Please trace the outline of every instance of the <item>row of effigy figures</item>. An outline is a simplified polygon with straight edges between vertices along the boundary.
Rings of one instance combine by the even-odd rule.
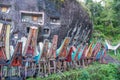
[[[53,73],[56,73],[65,71],[70,69],[71,68],[79,68],[84,67],[96,61],[98,61],[101,63],[107,63],[104,58],[105,58],[107,49],[107,47],[102,44],[101,41],[102,40],[98,40],[95,45],[94,42],[89,43],[89,44],[85,41],[89,33],[89,32],[85,35],[87,36],[83,38],[84,41],[76,46],[72,45],[68,45],[70,44],[70,37],[65,37],[65,38],[60,46],[61,47],[57,47],[58,41],[58,35],[54,35],[52,42],[47,39],[44,40],[44,42],[41,42],[37,43],[38,28],[34,26],[33,25],[30,29],[30,31],[27,37],[23,36],[20,40],[17,40],[16,44],[13,48],[13,45],[9,45],[10,30],[10,26],[3,26],[1,23],[0,25],[0,69],[1,67],[0,73],[1,79],[4,78],[7,80],[23,80],[27,78],[28,77],[45,77]],[[84,35],[79,35],[82,36]]]

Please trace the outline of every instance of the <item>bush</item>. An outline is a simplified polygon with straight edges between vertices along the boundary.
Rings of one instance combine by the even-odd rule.
[[[63,73],[65,75],[55,74],[48,76],[50,77],[44,78],[39,78],[35,79],[36,80],[120,80],[120,75],[119,77],[120,73],[120,64],[119,66],[114,64],[109,64],[105,65],[107,64],[102,64],[94,63],[94,64],[89,66],[89,67],[82,69],[78,69],[67,71]],[[34,79],[27,79],[30,80],[34,80]]]

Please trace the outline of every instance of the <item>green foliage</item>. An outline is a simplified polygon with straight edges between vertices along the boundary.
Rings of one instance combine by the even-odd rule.
[[[101,5],[101,2],[94,2],[91,0],[84,0],[86,1],[85,4],[88,8],[90,10],[86,10],[91,12],[91,14],[94,26],[93,38],[96,37],[106,38],[110,40],[115,40],[113,39],[120,40],[120,17],[119,19],[120,15],[120,0],[103,0],[101,1],[105,4],[103,5],[105,6]]]
[[[111,64],[105,65],[100,65],[95,63],[94,66],[90,66],[88,69],[89,74],[92,74],[90,76],[90,80],[115,80],[118,78],[115,76],[118,76],[117,72],[117,68],[116,65]]]
[[[119,80],[120,78],[119,74],[120,76],[120,65],[118,65],[117,70],[118,70],[117,75],[117,80]]]
[[[119,77],[120,73],[120,66],[113,64],[107,64],[109,65],[104,64],[102,65],[97,63],[93,63],[95,64],[89,66],[89,67],[82,69],[77,69],[64,72],[63,75],[57,73],[57,74],[50,75],[49,77],[45,78],[39,78],[35,79],[36,80],[120,80],[120,75]],[[34,79],[27,79],[30,80],[34,80]]]
[[[85,11],[86,9],[86,11],[88,14],[91,19],[92,17],[91,12],[89,8],[87,7],[86,6],[86,5],[81,2],[78,1],[80,0],[77,0],[81,6],[82,6]]]
[[[90,80],[90,75],[88,71],[84,69],[84,70],[81,71],[81,74],[78,78],[78,80]]]

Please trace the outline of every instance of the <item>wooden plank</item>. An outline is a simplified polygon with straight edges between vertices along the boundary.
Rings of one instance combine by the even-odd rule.
[[[6,31],[5,44],[5,52],[8,60],[9,60],[11,55],[10,54],[10,50],[9,52],[10,48],[9,42],[10,38],[9,40],[10,36],[10,30],[11,26],[10,25],[6,25]]]
[[[3,25],[4,24],[0,23],[0,35],[1,33],[1,32]]]
[[[30,43],[30,41],[32,34],[32,29],[30,27],[30,33],[29,31],[28,37],[26,42],[25,47],[23,54],[25,57],[27,50],[27,49]]]
[[[34,51],[34,56],[38,55],[37,54],[36,52],[37,40],[38,33],[38,29],[37,27],[34,31],[34,34],[32,39],[34,40],[32,40]]]
[[[58,39],[58,35],[54,35],[52,42],[52,43],[49,54],[48,55],[49,58],[56,58],[56,52]]]

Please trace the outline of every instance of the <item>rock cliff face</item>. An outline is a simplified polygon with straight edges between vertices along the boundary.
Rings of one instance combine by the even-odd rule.
[[[80,3],[74,0],[64,0],[63,8],[62,6],[61,9],[61,27],[64,27],[59,30],[61,30],[60,33],[61,31],[60,35],[66,35],[70,37],[71,37],[71,42],[70,44],[78,46],[77,45],[83,42],[88,42],[91,36],[92,32],[92,23],[87,12],[86,12],[80,4]]]
[[[63,0],[65,1],[60,4],[59,3],[59,8],[56,7],[57,3],[54,2],[54,0],[0,0],[0,22],[4,24],[8,24],[11,25],[11,30],[12,28],[11,35],[12,35],[17,32],[20,39],[23,35],[27,35],[29,31],[30,26],[35,26],[39,28],[38,41],[38,42],[43,40],[43,39],[47,38],[51,40],[55,34],[59,35],[59,41],[58,45],[60,45],[62,40],[67,36],[71,37],[71,45],[77,45],[82,42],[85,41],[89,41],[90,38],[92,33],[92,22],[91,22],[88,14],[87,13],[79,3],[75,0]],[[41,25],[39,24],[42,19],[40,18],[43,17],[40,12],[42,12],[44,15],[44,25]],[[2,12],[2,8],[3,10],[4,11],[4,7],[6,7],[5,9],[9,12]],[[37,16],[38,20],[39,21],[33,21],[31,20],[36,19]]]
[[[37,2],[36,0],[15,0],[15,6],[16,4],[15,8],[17,9],[14,10],[17,10],[18,8],[18,12],[19,10],[30,11],[38,11],[38,7]]]

